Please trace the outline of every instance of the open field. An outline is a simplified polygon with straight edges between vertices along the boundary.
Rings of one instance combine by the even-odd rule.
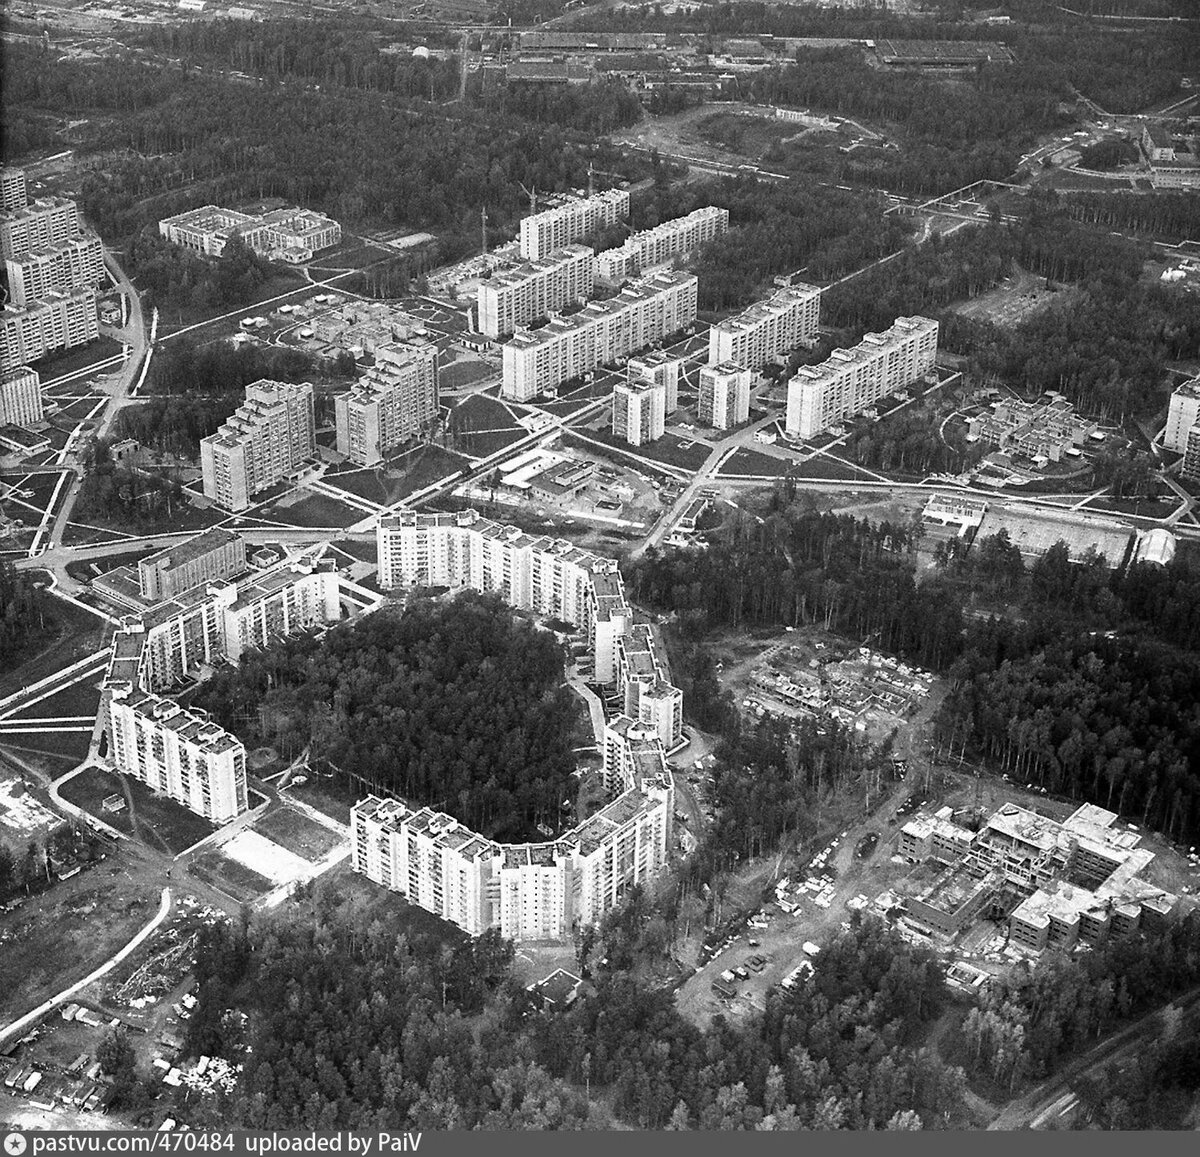
[[[292,808],[285,807],[272,812],[254,825],[254,830],[263,836],[293,853],[311,862],[317,862],[342,842],[336,834]]]
[[[461,401],[453,410],[454,427],[460,431],[518,428],[513,414],[508,407],[498,400],[485,394],[475,394]]]
[[[215,825],[171,800],[153,793],[144,785],[128,777],[118,775],[93,766],[86,769],[66,783],[60,791],[63,797],[118,830],[139,839],[148,846],[175,856],[217,830]],[[126,809],[116,813],[104,812],[102,805],[104,798],[114,794],[123,794],[126,800]]]
[[[249,903],[264,895],[272,889],[272,881],[240,863],[223,855],[219,850],[213,849],[204,852],[189,863],[188,872],[198,879],[222,892],[240,903]]]
[[[1012,328],[1036,314],[1053,302],[1069,302],[1074,295],[1070,290],[1053,291],[1046,288],[1046,279],[1021,270],[996,288],[954,307],[954,311],[961,316],[991,323],[1004,328]]]
[[[257,516],[275,522],[301,528],[346,527],[363,518],[363,512],[357,508],[322,494],[309,494],[297,501],[278,501],[255,512]]]
[[[439,386],[443,389],[452,389],[461,388],[483,380],[496,374],[496,370],[486,362],[462,360],[441,367],[438,374]]]
[[[721,465],[718,475],[781,476],[787,472],[793,464],[787,460],[744,448],[740,448]]]
[[[33,364],[33,368],[37,370],[43,382],[77,371],[83,370],[92,365],[106,360],[121,353],[121,343],[106,336],[101,336],[94,341],[86,345],[62,351],[40,359]]]
[[[349,825],[350,809],[354,800],[350,795],[341,793],[329,778],[315,782],[311,777],[308,782],[300,787],[290,786],[286,791],[309,806],[344,825]]]
[[[50,596],[47,600],[48,610],[55,620],[56,634],[49,640],[44,640],[40,649],[28,654],[5,655],[0,675],[0,696],[7,696],[61,670],[77,660],[100,649],[107,641],[111,628],[104,620],[64,600]]]

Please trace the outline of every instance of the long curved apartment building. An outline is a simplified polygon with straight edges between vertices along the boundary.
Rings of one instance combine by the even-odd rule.
[[[423,585],[458,586],[500,594],[510,605],[574,623],[582,629],[594,654],[596,681],[615,685],[624,711],[596,738],[603,743],[605,783],[615,799],[565,835],[544,843],[499,844],[471,831],[451,816],[399,800],[368,797],[351,810],[353,869],[474,935],[497,927],[505,937],[519,940],[563,938],[576,927],[595,923],[635,886],[651,880],[667,863],[674,803],[673,785],[664,754],[682,740],[682,693],[668,682],[668,672],[650,627],[633,624],[616,563],[559,540],[533,536],[467,511],[454,514],[403,513],[382,518],[378,527],[379,583],[384,588]]]

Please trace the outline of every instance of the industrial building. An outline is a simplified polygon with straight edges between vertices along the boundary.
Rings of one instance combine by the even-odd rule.
[[[43,410],[39,374],[28,366],[21,365],[5,370],[0,375],[0,426],[27,426],[43,421]]]
[[[374,466],[406,442],[429,428],[437,417],[438,399],[437,346],[394,345],[378,347],[375,352],[375,363],[349,391],[334,397],[337,451],[361,466]]]
[[[172,243],[207,256],[221,257],[230,238],[237,236],[259,256],[295,263],[311,260],[315,254],[340,243],[342,234],[339,223],[317,212],[299,208],[285,208],[258,214],[248,214],[211,205],[206,205],[159,221],[159,234]]]
[[[708,206],[633,235],[620,247],[602,252],[596,258],[596,276],[614,281],[636,276],[647,269],[670,261],[725,233],[728,229],[729,214],[727,209]]]
[[[698,282],[696,276],[679,272],[664,272],[633,282],[612,299],[590,303],[570,318],[557,318],[537,331],[519,331],[503,348],[502,397],[524,402],[598,367],[646,348],[691,324],[696,318]]]
[[[646,353],[629,359],[627,363],[627,375],[630,380],[636,379],[664,386],[664,397],[665,413],[669,415],[678,409],[678,390],[684,359],[661,350],[653,350]]]
[[[613,397],[612,434],[633,446],[640,446],[654,441],[663,436],[665,428],[666,400],[666,386],[631,376],[626,382],[618,382],[614,387]]]
[[[33,248],[20,257],[5,259],[10,299],[15,306],[25,307],[55,291],[62,292],[85,286],[99,286],[104,278],[103,248],[97,236],[89,234],[70,238],[58,244]]]
[[[480,282],[477,292],[478,329],[481,333],[494,338],[511,335],[518,328],[562,310],[566,305],[585,302],[593,291],[595,266],[594,249],[573,243],[546,256],[498,273]]]
[[[698,419],[700,423],[718,429],[730,429],[748,420],[751,385],[751,371],[740,364],[728,362],[701,367],[699,375]]]
[[[56,350],[74,348],[94,340],[99,336],[96,290],[88,287],[65,292],[53,291],[23,308],[8,306],[0,310],[0,372],[29,364]]]
[[[630,195],[627,190],[614,189],[584,197],[570,197],[560,204],[522,219],[520,227],[520,255],[527,260],[537,260],[627,218],[629,214]]]
[[[920,317],[901,317],[884,333],[867,335],[851,350],[835,350],[826,361],[816,366],[801,366],[788,385],[786,431],[794,437],[811,438],[848,418],[861,413],[875,402],[916,382],[933,369],[937,350],[938,322]]]
[[[167,547],[138,562],[139,588],[142,598],[150,602],[169,600],[199,586],[240,574],[247,569],[245,543],[241,536],[224,528],[214,527],[177,546]]]
[[[234,512],[247,509],[253,496],[294,475],[315,452],[315,428],[312,383],[283,383],[263,379],[247,386],[245,401],[215,433],[201,440],[201,459],[204,494],[223,508]]]
[[[817,334],[822,289],[808,285],[796,284],[778,290],[767,299],[750,306],[739,314],[715,325],[709,331],[708,364],[715,365],[732,362],[756,372],[775,357],[814,340]]]

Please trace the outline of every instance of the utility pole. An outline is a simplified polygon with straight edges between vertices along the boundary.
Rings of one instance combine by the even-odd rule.
[[[486,256],[488,252],[487,229],[488,217],[485,205],[481,209],[481,228],[482,254]]]

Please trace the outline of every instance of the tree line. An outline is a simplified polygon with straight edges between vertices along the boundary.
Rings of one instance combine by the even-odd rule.
[[[18,656],[33,649],[52,632],[55,625],[53,614],[49,610],[45,595],[27,573],[17,571],[10,561],[2,561],[0,565],[0,661],[10,668],[16,665]]]

